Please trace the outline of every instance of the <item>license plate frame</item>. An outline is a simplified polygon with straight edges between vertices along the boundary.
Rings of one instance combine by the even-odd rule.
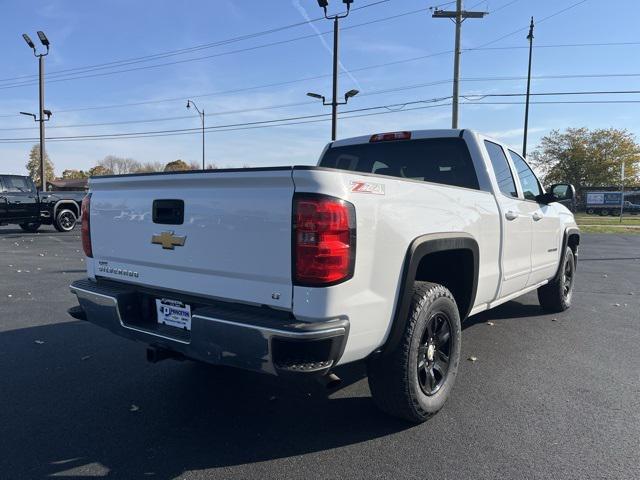
[[[165,325],[182,330],[191,331],[191,320],[192,322],[191,306],[178,300],[163,298],[156,298],[155,301],[156,307],[157,323],[160,325]]]

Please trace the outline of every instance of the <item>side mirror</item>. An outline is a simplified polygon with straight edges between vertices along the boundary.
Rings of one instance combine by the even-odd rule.
[[[555,184],[550,187],[549,191],[553,196],[556,201],[560,201],[573,200],[575,197],[575,187],[571,184]]]
[[[573,202],[575,195],[575,187],[571,184],[554,184],[549,188],[547,192],[540,195],[535,200],[543,204],[547,204],[555,202]]]

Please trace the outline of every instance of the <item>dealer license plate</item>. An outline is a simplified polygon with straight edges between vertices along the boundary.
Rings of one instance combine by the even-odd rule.
[[[179,301],[167,299],[156,299],[157,315],[157,319],[158,323],[171,326],[182,329],[191,330],[191,306]]]

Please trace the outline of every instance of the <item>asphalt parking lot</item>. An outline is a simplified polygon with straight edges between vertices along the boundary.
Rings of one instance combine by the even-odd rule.
[[[452,398],[438,415],[421,426],[411,426],[378,413],[371,400],[363,369],[358,366],[341,370],[344,387],[328,396],[318,384],[286,386],[269,377],[213,369],[193,363],[168,361],[153,365],[145,363],[144,346],[121,339],[90,324],[71,319],[65,311],[76,303],[66,286],[85,275],[78,230],[64,235],[46,226],[36,235],[0,226],[0,479],[63,478],[307,478],[414,478],[419,479],[510,478],[640,479],[640,235],[583,235],[573,307],[561,315],[543,314],[534,293],[469,320],[463,333],[463,360]]]

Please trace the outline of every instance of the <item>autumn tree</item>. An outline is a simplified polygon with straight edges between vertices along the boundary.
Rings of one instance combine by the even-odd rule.
[[[164,169],[165,172],[178,171],[186,171],[191,170],[190,166],[187,163],[180,159],[167,163]]]
[[[26,168],[31,178],[35,184],[41,188],[42,186],[40,171],[40,144],[35,144],[32,148],[29,154],[29,159]],[[49,157],[47,152],[45,150],[45,174],[47,179],[50,180],[55,177],[54,170],[54,166]]]
[[[569,128],[563,132],[553,130],[541,140],[540,144],[530,157],[531,163],[544,178],[547,184],[568,182],[574,184],[576,188],[596,186],[618,185],[620,181],[620,171],[623,160],[625,160],[625,176],[629,183],[640,182],[640,172],[637,161],[640,156],[640,147],[631,133],[626,130],[614,129],[602,129],[590,130],[586,128]]]

